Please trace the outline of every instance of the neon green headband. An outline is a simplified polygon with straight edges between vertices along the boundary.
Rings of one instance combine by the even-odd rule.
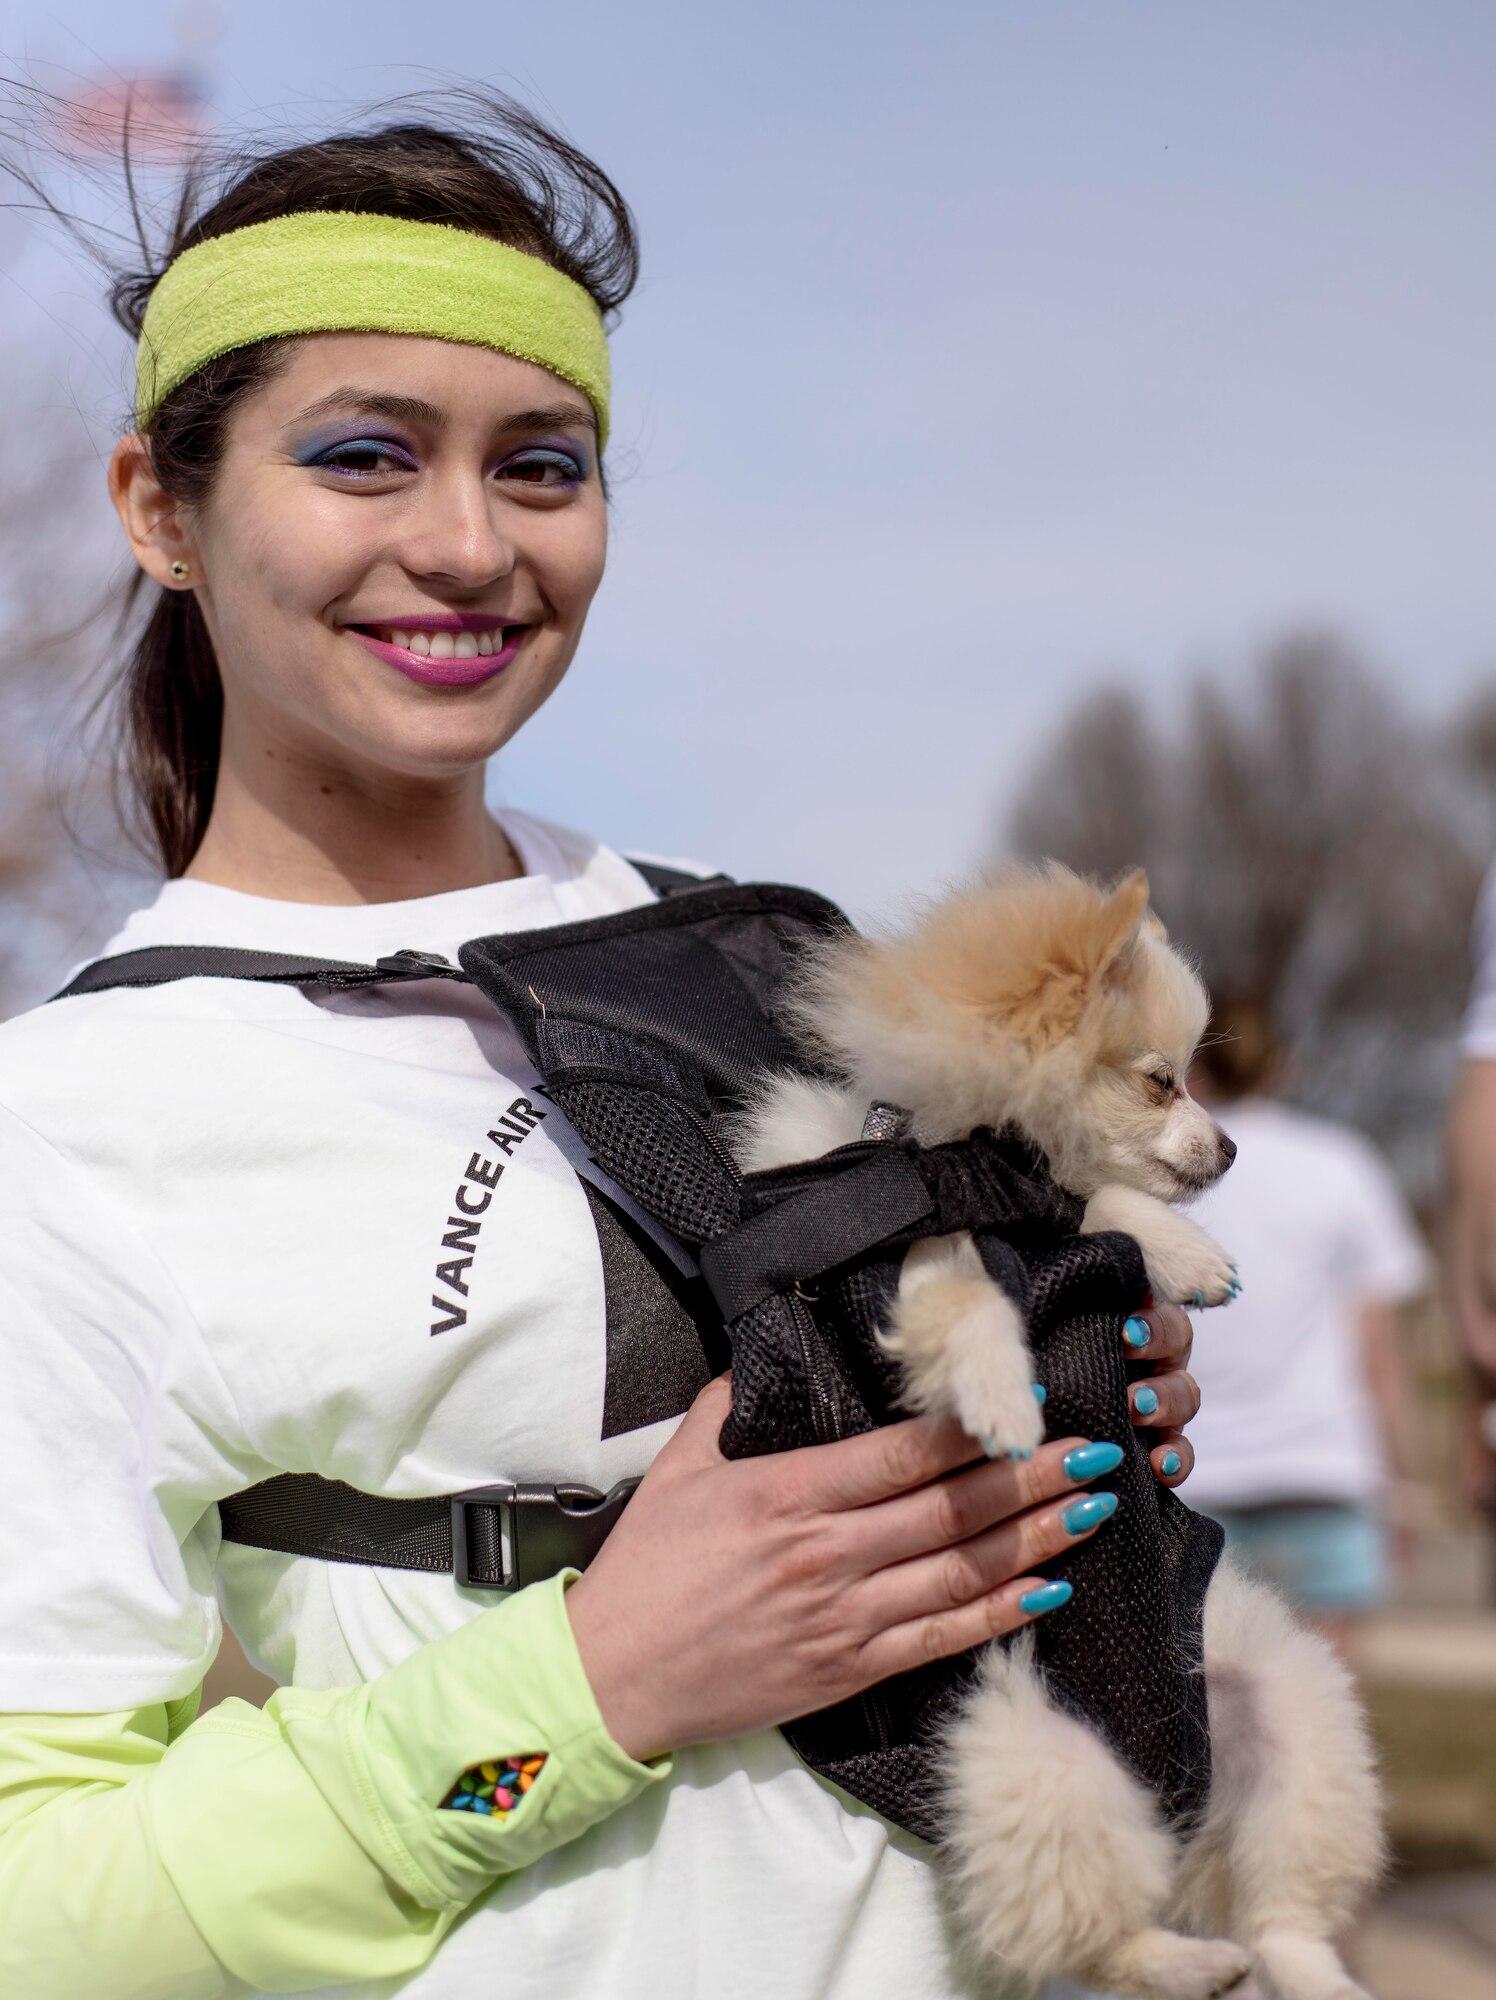
[[[146,312],[137,357],[136,415],[142,430],[167,395],[211,359],[268,338],[337,331],[368,331],[431,337],[484,347],[540,365],[585,393],[597,415],[600,448],[606,441],[609,416],[609,357],[599,309],[584,288],[544,261],[492,239],[446,225],[346,212],[305,212],[253,225],[205,241],[181,253],[158,281]]]

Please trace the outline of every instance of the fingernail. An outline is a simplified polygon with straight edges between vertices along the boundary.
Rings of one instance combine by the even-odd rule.
[[[1084,1483],[1113,1470],[1121,1463],[1124,1454],[1121,1447],[1111,1443],[1089,1443],[1074,1449],[1063,1458],[1063,1468],[1068,1478],[1077,1483]]]
[[[1040,1614],[1058,1608],[1068,1602],[1073,1594],[1071,1583],[1053,1580],[1024,1594],[1019,1601],[1019,1609],[1026,1614]]]
[[[1145,1385],[1136,1389],[1134,1393],[1134,1408],[1137,1414],[1147,1417],[1155,1414],[1159,1406],[1158,1396],[1152,1388]]]
[[[1125,1339],[1132,1347],[1140,1349],[1148,1344],[1151,1337],[1151,1329],[1146,1321],[1137,1315],[1127,1318],[1123,1330]]]
[[[1032,1385],[1032,1392],[1036,1401],[1041,1407],[1047,1402],[1047,1388],[1042,1384],[1036,1383]]]
[[[1078,1535],[1088,1532],[1115,1513],[1119,1503],[1115,1493],[1104,1491],[1073,1502],[1062,1511],[1061,1522],[1067,1534]]]
[[[1165,1477],[1173,1477],[1181,1470],[1182,1460],[1177,1451],[1171,1449],[1164,1454],[1160,1464],[1160,1470]]]

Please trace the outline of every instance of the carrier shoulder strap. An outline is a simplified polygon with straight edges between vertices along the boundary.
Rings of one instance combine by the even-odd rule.
[[[326,991],[344,991],[372,985],[438,978],[467,982],[468,974],[438,955],[414,949],[401,950],[369,964],[214,946],[157,946],[118,954],[89,963],[51,999],[56,1000],[120,988],[146,988],[195,977],[220,977],[257,983],[311,987]],[[654,862],[626,857],[660,900],[730,882],[725,874],[701,877]]]
[[[578,1482],[547,1484],[501,1483],[459,1493],[406,1500],[373,1495],[314,1474],[282,1474],[220,1501],[222,1538],[240,1545],[337,1562],[450,1574],[461,1587],[514,1590],[570,1567],[583,1568],[598,1551],[639,1481],[623,1480],[605,1494]],[[437,955],[409,948],[379,959],[373,965],[222,947],[162,945],[114,955],[84,967],[53,1000],[125,987],[150,987],[194,977],[214,977],[339,991],[435,977],[467,982],[468,974]],[[660,900],[729,883],[726,874],[704,878],[651,861],[626,857]]]

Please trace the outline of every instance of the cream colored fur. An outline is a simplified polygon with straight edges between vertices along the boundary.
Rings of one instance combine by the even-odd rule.
[[[1215,1769],[1207,1818],[1187,1844],[1160,1825],[1153,1800],[1091,1730],[1050,1703],[1027,1637],[989,1650],[981,1682],[946,1744],[954,1890],[970,1941],[993,1969],[1030,1978],[1060,1976],[1144,2000],[1209,2000],[1254,1974],[1271,2000],[1365,2000],[1329,1943],[1376,1874],[1381,1859],[1377,1789],[1363,1722],[1343,1669],[1271,1594],[1222,1564],[1207,1596],[1204,1638]],[[1202,987],[1148,910],[1147,879],[1136,873],[1109,893],[1055,865],[1007,872],[927,907],[901,935],[834,939],[809,961],[793,1004],[799,1033],[839,1079],[771,1078],[739,1123],[736,1149],[745,1168],[785,1165],[857,1139],[870,1101],[904,1105],[927,1144],[1011,1123],[1042,1149],[1059,1184],[1087,1201],[1082,1230],[1120,1230],[1136,1238],[1157,1300],[1218,1304],[1234,1289],[1234,1268],[1220,1246],[1169,1206],[1217,1178],[1231,1154],[1208,1116],[1188,1095],[1185,1074],[1209,1012]],[[988,1276],[968,1236],[920,1241],[908,1252],[885,1344],[900,1357],[909,1407],[954,1415],[991,1451],[1026,1455],[1043,1435],[1021,1313]]]

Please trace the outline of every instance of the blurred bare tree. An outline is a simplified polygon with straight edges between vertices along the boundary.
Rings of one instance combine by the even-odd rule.
[[[107,725],[89,726],[114,636],[110,581],[118,544],[100,462],[75,411],[57,406],[55,381],[47,387],[24,355],[0,354],[9,392],[7,424],[0,431],[0,1016],[40,998],[69,961],[92,950],[146,871],[127,851],[113,812],[113,776]]]
[[[1088,701],[1067,723],[1031,777],[1011,822],[1011,846],[1027,857],[1052,856],[1104,877],[1140,862],[1148,868],[1158,910],[1218,996],[1265,1005],[1290,1057],[1293,1095],[1307,1106],[1352,1120],[1385,1145],[1412,1193],[1426,1198],[1437,1175],[1437,1128],[1469,977],[1468,932],[1493,829],[1491,802],[1496,764],[1496,707],[1479,703],[1454,731],[1418,722],[1400,707],[1343,641],[1321,633],[1284,638],[1232,685],[1215,676],[1198,681],[1175,728],[1163,728],[1131,692],[1115,688]]]

